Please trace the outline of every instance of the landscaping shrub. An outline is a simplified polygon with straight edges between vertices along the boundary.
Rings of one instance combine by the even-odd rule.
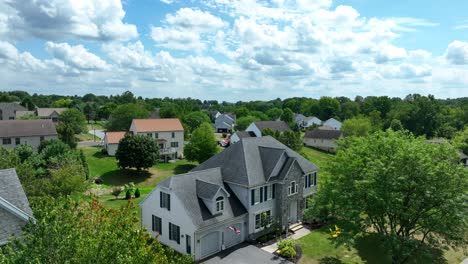
[[[127,190],[125,195],[125,199],[128,200],[132,199],[131,198],[131,194],[130,190]]]
[[[137,188],[134,194],[135,198],[139,198],[141,196],[140,192],[141,191]]]
[[[286,240],[281,240],[278,244],[278,254],[282,257],[290,259],[292,259],[296,257],[295,242],[291,239],[284,239]]]
[[[120,187],[114,187],[111,194],[114,196],[115,196],[116,200],[118,198],[122,191],[122,188]]]

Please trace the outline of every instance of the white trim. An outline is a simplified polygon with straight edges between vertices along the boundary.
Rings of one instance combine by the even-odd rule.
[[[23,211],[6,200],[1,197],[0,198],[0,207],[1,207],[20,218],[27,222],[31,219],[35,224],[35,220],[34,218]]]

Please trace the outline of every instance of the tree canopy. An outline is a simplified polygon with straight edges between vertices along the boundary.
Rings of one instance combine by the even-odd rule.
[[[187,160],[192,161],[196,161],[202,163],[216,154],[218,149],[216,141],[214,137],[212,126],[208,123],[203,123],[193,132],[189,142],[184,148],[184,155]]]
[[[192,112],[188,114],[183,117],[182,121],[185,126],[184,126],[188,131],[190,133],[200,126],[203,123],[210,123],[210,119],[208,115],[203,112],[199,111],[195,111],[197,112]]]
[[[136,104],[130,103],[121,105],[114,109],[111,114],[108,121],[105,126],[108,131],[127,131],[130,127],[131,123],[133,119],[144,118],[149,118],[149,112],[144,108]]]
[[[86,120],[85,117],[82,112],[77,109],[68,109],[62,112],[59,117],[59,124],[66,126],[73,131],[74,134],[78,134],[87,132]]]
[[[119,143],[115,156],[118,161],[118,166],[123,169],[130,168],[135,168],[139,171],[142,169],[147,169],[155,165],[159,158],[159,149],[155,141],[150,137],[142,135],[131,135],[127,134]]]
[[[371,122],[368,118],[362,117],[358,117],[354,118],[348,119],[344,121],[341,129],[343,132],[344,136],[367,136],[372,130],[372,126]]]
[[[388,131],[375,133],[367,137],[349,137],[339,143],[340,147],[336,156],[327,167],[328,177],[321,180],[321,187],[314,200],[314,205],[305,215],[319,217],[332,217],[344,222],[347,229],[342,238],[352,242],[351,238],[370,233],[379,236],[391,254],[393,263],[404,263],[416,251],[426,244],[435,247],[450,245],[466,244],[467,232],[467,210],[465,203],[468,186],[468,171],[458,164],[458,157],[455,149],[448,144],[429,144],[422,138],[417,138],[407,132],[387,130]]]

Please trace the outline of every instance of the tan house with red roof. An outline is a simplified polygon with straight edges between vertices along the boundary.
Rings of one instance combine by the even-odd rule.
[[[124,132],[121,131],[117,132],[106,132],[103,141],[103,145],[104,149],[106,149],[108,155],[113,156],[115,156],[116,150],[117,152],[118,145],[120,141],[127,133],[128,132]]]
[[[183,158],[184,136],[184,129],[179,119],[175,118],[162,118],[160,119],[133,119],[131,126],[129,130],[133,135],[145,135],[154,139],[157,143],[159,147],[160,157],[169,158],[173,159],[178,158]]]

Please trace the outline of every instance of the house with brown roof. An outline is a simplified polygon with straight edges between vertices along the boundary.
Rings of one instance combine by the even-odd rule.
[[[22,144],[26,144],[31,145],[35,149],[37,149],[43,140],[53,139],[57,139],[58,135],[56,130],[55,125],[51,120],[5,120],[0,122],[0,147],[3,147],[7,149],[12,149]]]
[[[59,118],[59,115],[64,111],[68,109],[66,108],[37,108],[36,111],[37,116],[41,119],[50,119],[54,122],[58,122]]]
[[[145,135],[155,140],[159,147],[160,156],[167,159],[183,158],[184,136],[184,129],[179,119],[175,118],[164,118],[160,119],[133,119],[129,131],[134,135]]]
[[[323,150],[329,152],[335,152],[338,146],[336,141],[343,137],[342,131],[331,128],[327,129],[327,127],[320,127],[306,132],[303,139],[304,145],[308,146]]]
[[[103,147],[107,152],[107,154],[111,156],[115,156],[116,150],[117,152],[118,145],[121,139],[124,138],[127,133],[128,132],[121,131],[117,131],[119,132],[105,132],[105,135],[103,139]]]

